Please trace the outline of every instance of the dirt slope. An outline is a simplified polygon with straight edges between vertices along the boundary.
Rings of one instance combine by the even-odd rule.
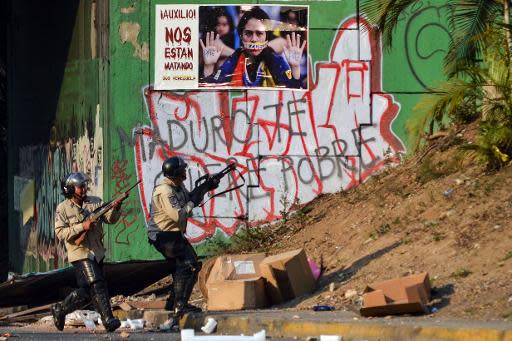
[[[434,292],[432,306],[437,308],[436,316],[487,320],[498,319],[512,320],[512,180],[512,167],[507,167],[497,173],[487,174],[471,159],[458,160],[457,144],[471,139],[474,131],[467,129],[432,141],[426,151],[404,162],[399,167],[388,169],[351,191],[322,196],[309,204],[285,224],[278,227],[267,251],[272,254],[301,247],[305,248],[308,255],[324,267],[324,272],[317,292],[309,297],[296,300],[283,306],[308,309],[317,304],[333,305],[340,309],[358,309],[358,302],[343,298],[346,290],[355,289],[360,295],[367,283],[389,279],[413,273],[425,271],[429,272]]]

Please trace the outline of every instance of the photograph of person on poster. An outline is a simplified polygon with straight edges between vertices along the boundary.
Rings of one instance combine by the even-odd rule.
[[[306,23],[298,24],[297,16],[304,17],[303,21],[307,21],[307,11],[305,7],[297,7],[296,12],[287,8],[286,17],[293,11],[294,22],[282,21],[283,14],[279,12],[280,6],[267,7],[273,16],[278,18],[273,18],[262,8],[254,6],[248,9],[243,5],[243,12],[240,18],[236,29],[240,43],[239,47],[226,45],[218,32],[207,29],[199,29],[202,36],[200,40],[200,46],[202,50],[202,61],[199,87],[257,88],[276,88],[307,89],[307,76],[305,62],[307,54],[306,47]],[[230,9],[239,6],[224,6]],[[222,13],[228,13],[227,9]],[[238,13],[242,13],[239,9]]]

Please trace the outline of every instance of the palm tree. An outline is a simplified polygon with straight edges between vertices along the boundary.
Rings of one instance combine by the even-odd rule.
[[[445,72],[449,78],[458,74],[480,60],[483,48],[482,34],[490,28],[503,27],[507,34],[508,51],[512,50],[512,42],[510,36],[509,9],[509,0],[445,0],[449,7],[448,20],[453,37],[450,46],[449,51],[445,57]],[[361,8],[370,21],[375,24],[382,33],[384,47],[390,48],[392,44],[393,34],[398,24],[400,16],[410,7],[420,2],[419,0],[363,0]]]
[[[414,109],[423,113],[423,118],[412,125],[413,132],[419,137],[425,126],[429,126],[429,134],[433,133],[434,125],[442,126],[447,117],[451,123],[463,124],[479,119],[479,133],[476,143],[462,145],[462,151],[473,153],[491,170],[498,169],[512,160],[512,66],[511,55],[512,48],[511,31],[512,27],[509,20],[509,0],[446,0],[449,6],[448,19],[453,38],[449,51],[445,57],[445,72],[448,80],[435,89],[438,94],[426,96]],[[384,46],[388,48],[392,47],[392,36],[401,14],[409,7],[415,4],[417,0],[364,0],[362,8],[368,17],[382,32]]]

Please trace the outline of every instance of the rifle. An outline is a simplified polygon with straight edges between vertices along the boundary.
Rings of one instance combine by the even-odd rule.
[[[129,196],[129,192],[142,181],[140,180],[124,192],[119,195],[114,199],[104,204],[97,208],[82,221],[89,220],[94,223],[98,221],[109,211],[118,204],[125,200]],[[84,231],[75,239],[74,244],[78,246],[82,243],[85,238],[88,231]]]
[[[229,163],[224,169],[219,172],[212,175],[208,174],[203,175],[195,181],[195,187],[191,193],[191,196],[193,196],[198,192],[200,193],[202,198],[207,192],[217,188],[219,183],[222,178],[230,172],[236,170],[236,163]],[[225,190],[219,193],[217,193],[209,197],[209,199],[197,206],[202,207],[207,201],[215,197],[223,194],[237,189],[241,187],[245,184],[245,180],[242,174],[239,173],[243,181],[243,183],[234,187]]]

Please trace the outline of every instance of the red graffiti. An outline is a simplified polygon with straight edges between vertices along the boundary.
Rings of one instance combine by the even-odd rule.
[[[137,221],[138,217],[135,213],[135,207],[136,201],[133,199],[128,199],[123,202],[123,208],[121,212],[121,216],[115,227],[116,234],[115,239],[116,243],[130,245],[130,236],[136,232],[137,228],[133,228],[133,226]],[[133,177],[127,173],[127,160],[115,160],[112,170],[112,179],[114,182],[114,188],[116,195],[118,195],[126,190],[129,186],[133,185],[131,177]]]
[[[382,94],[381,75],[381,50],[378,37],[372,28],[363,19],[361,23],[367,33],[364,53],[370,57],[360,61],[346,48],[359,35],[353,35],[356,19],[344,22],[334,40],[330,53],[330,61],[309,65],[310,85],[308,92],[250,90],[243,95],[230,98],[227,92],[189,92],[182,94],[155,91],[149,86],[144,92],[151,125],[138,131],[139,136],[135,140],[135,151],[137,174],[142,181],[140,186],[141,202],[146,218],[149,219],[149,203],[155,179],[160,176],[158,169],[165,158],[176,155],[182,155],[202,173],[210,173],[212,163],[218,168],[231,161],[237,161],[237,173],[233,173],[224,185],[228,188],[236,185],[243,177],[250,182],[248,186],[225,195],[214,198],[201,208],[201,215],[190,219],[188,237],[191,242],[197,243],[213,235],[219,229],[231,236],[243,221],[234,217],[250,217],[249,225],[281,218],[281,195],[286,194],[290,203],[309,201],[321,193],[338,191],[356,186],[385,165],[384,150],[389,148],[395,155],[404,151],[404,146],[391,130],[391,123],[400,110],[390,94]]]

